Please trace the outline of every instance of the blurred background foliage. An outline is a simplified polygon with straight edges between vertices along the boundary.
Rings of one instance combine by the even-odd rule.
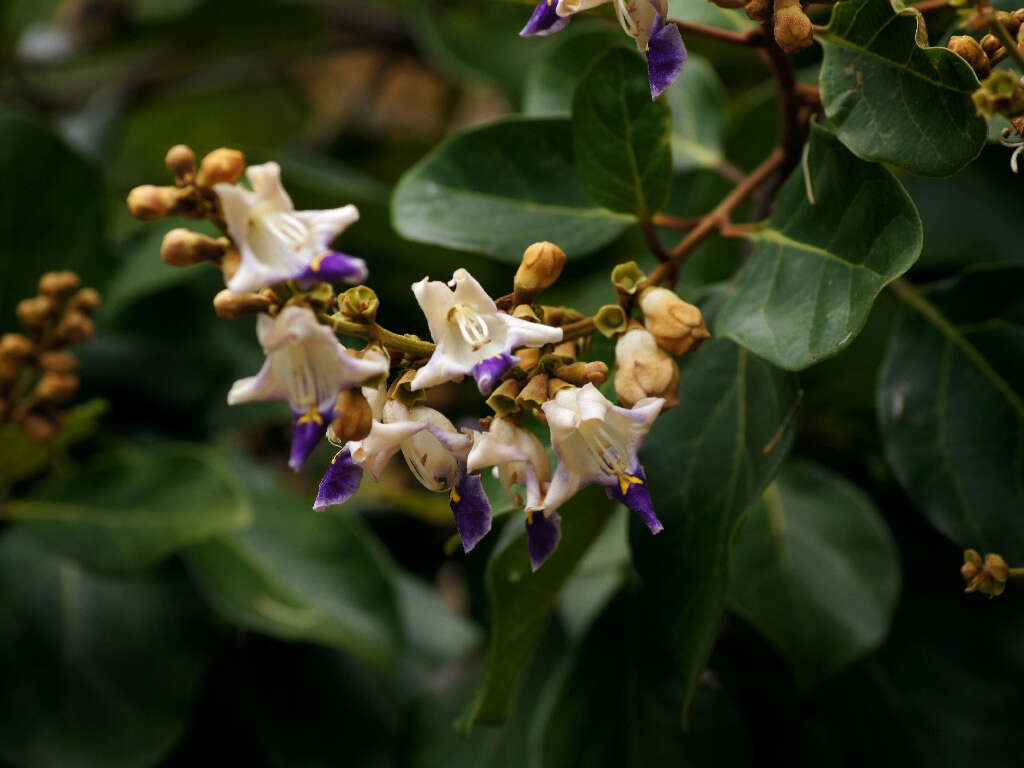
[[[250,0],[8,0],[0,11],[0,171],[6,187],[0,205],[0,331],[15,329],[13,307],[47,269],[74,269],[105,295],[96,337],[82,349],[82,438],[69,453],[36,458],[9,433],[0,454],[10,487],[0,527],[0,762],[30,766],[196,765],[219,760],[250,765],[471,766],[836,764],[857,765],[1019,764],[1024,738],[1024,605],[1013,589],[995,603],[963,597],[957,548],[915,511],[885,457],[875,401],[886,348],[899,314],[897,298],[883,293],[860,336],[843,353],[793,377],[721,339],[709,343],[683,368],[684,403],[656,425],[647,471],[667,531],[656,539],[632,537],[623,511],[586,494],[567,512],[560,555],[531,577],[517,521],[466,557],[445,555],[452,528],[445,498],[427,494],[398,466],[342,509],[314,516],[310,500],[331,451],[324,445],[299,475],[286,471],[287,413],[271,403],[227,408],[228,386],[262,363],[251,320],[220,321],[209,301],[222,284],[216,270],[174,270],[158,258],[162,235],[181,221],[140,224],[122,203],[131,186],[169,180],[161,159],[171,144],[241,147],[251,162],[275,159],[299,208],[358,204],[362,220],[344,234],[343,249],[368,260],[384,326],[426,334],[408,285],[465,266],[494,292],[511,283],[514,263],[404,240],[390,218],[391,193],[401,175],[450,133],[516,112],[563,118],[586,61],[622,36],[607,18],[578,19],[557,38],[519,39],[528,6],[491,0]],[[774,92],[753,52],[694,38],[684,84],[671,92],[675,176],[667,212],[686,217],[706,212],[730,187],[716,169],[725,158],[741,171],[757,164],[776,140]],[[1007,172],[1005,151],[995,147],[953,179],[902,178],[924,219],[925,247],[910,280],[943,280],[972,265],[1024,260],[1019,236],[1020,180]],[[611,299],[607,270],[627,258],[653,265],[637,227],[628,225],[610,245],[570,264],[553,297],[590,312]],[[738,241],[711,239],[686,263],[678,288],[713,314],[717,293],[743,256]],[[676,17],[744,29],[746,17],[694,0],[672,0]],[[747,444],[704,447],[690,427],[726,433],[736,412],[751,415]],[[475,398],[453,385],[434,403],[465,419],[481,415]],[[821,53],[814,47],[796,59],[803,77],[813,82]],[[772,439],[791,449],[792,459],[766,455],[758,450]],[[728,591],[728,611],[720,622],[707,600]],[[693,585],[678,613],[678,583]],[[753,501],[735,543],[731,528]],[[762,216],[766,202],[754,200],[747,215]],[[731,575],[721,551],[735,544]],[[715,514],[687,518],[695,503]]]

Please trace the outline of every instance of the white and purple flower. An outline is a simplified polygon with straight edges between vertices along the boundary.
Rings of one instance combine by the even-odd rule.
[[[257,334],[267,359],[257,375],[236,381],[228,394],[228,404],[270,400],[288,401],[292,409],[294,425],[290,464],[293,469],[299,469],[325,433],[327,424],[331,421],[337,396],[343,391],[360,385],[368,379],[388,373],[388,364],[383,355],[356,356],[344,347],[328,327],[319,323],[311,309],[305,306],[286,306],[275,318],[260,314],[257,325]]]
[[[454,274],[450,284],[425,278],[412,286],[414,294],[427,319],[431,334],[437,346],[427,364],[418,371],[411,384],[412,389],[419,391],[472,373],[481,394],[488,395],[503,375],[519,361],[511,353],[514,348],[537,347],[562,341],[563,333],[561,329],[525,320],[500,312],[479,283],[464,269],[459,268]]]
[[[365,261],[330,249],[334,238],[360,217],[354,204],[327,210],[296,211],[291,199],[281,184],[281,168],[276,162],[247,167],[246,175],[253,189],[225,183],[214,185],[221,204],[227,229],[241,256],[240,266],[227,285],[233,292],[252,292],[293,278],[302,282],[363,282],[368,275]]]
[[[528,522],[528,543],[535,568],[553,552],[560,536],[560,526],[556,510],[582,488],[597,483],[604,487],[608,496],[624,504],[640,517],[653,533],[661,531],[662,525],[656,516],[637,453],[664,403],[663,398],[643,398],[629,409],[616,406],[606,399],[594,385],[589,383],[582,387],[564,388],[542,406],[550,428],[553,447],[560,461],[544,498],[542,514],[535,513]]]
[[[674,24],[666,23],[668,11],[668,0],[541,0],[520,35],[525,36],[545,36],[555,33],[564,27],[572,15],[609,2],[613,3],[620,23],[625,32],[636,41],[637,47],[646,55],[652,99],[656,99],[671,85],[682,70],[687,58],[687,53],[678,29]]]

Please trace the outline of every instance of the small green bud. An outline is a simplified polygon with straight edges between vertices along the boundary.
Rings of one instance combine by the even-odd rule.
[[[627,322],[628,318],[622,308],[616,304],[602,306],[594,316],[594,320],[595,326],[600,333],[606,337],[611,337],[625,330],[627,326]]]
[[[641,270],[635,261],[632,261],[620,264],[613,268],[611,275],[611,281],[617,291],[624,294],[631,295],[636,291],[639,284],[646,278],[646,274]]]
[[[338,302],[341,313],[352,320],[369,324],[374,322],[379,306],[379,300],[374,291],[366,286],[355,286],[339,296]]]

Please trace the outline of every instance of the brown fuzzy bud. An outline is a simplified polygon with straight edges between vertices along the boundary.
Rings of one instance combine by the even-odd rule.
[[[994,597],[1000,595],[1005,589],[1010,570],[1006,562],[1000,555],[992,553],[986,554],[983,561],[977,551],[969,549],[964,552],[964,563],[961,569],[961,574],[967,583],[966,592],[978,592]]]
[[[581,362],[577,362],[570,365],[564,365],[552,371],[555,376],[576,386],[582,386],[588,382],[586,374],[586,363]]]
[[[16,311],[18,319],[25,328],[31,330],[38,330],[44,327],[56,317],[56,307],[52,300],[45,296],[40,296],[22,300],[17,306]]]
[[[161,248],[161,257],[163,261],[174,266],[183,267],[191,266],[206,261],[210,261],[223,257],[227,246],[225,242],[185,228],[175,228],[167,233],[163,240]]]
[[[101,305],[101,297],[99,292],[92,288],[87,287],[82,289],[72,297],[68,305],[69,309],[83,313],[87,315],[91,315],[97,311]]]
[[[373,420],[372,410],[366,398],[359,389],[349,389],[339,395],[336,402],[335,409],[338,415],[329,427],[329,439],[333,442],[340,445],[356,440],[361,440],[369,434]]]
[[[644,314],[645,327],[654,337],[660,347],[676,355],[681,355],[697,347],[702,341],[710,336],[700,311],[697,307],[682,300],[671,290],[659,287],[645,289],[640,299],[640,307]]]
[[[91,338],[95,330],[93,322],[90,317],[79,311],[69,311],[63,317],[57,327],[56,333],[58,341],[65,344],[79,344]]]
[[[213,305],[217,315],[225,319],[237,319],[243,317],[268,312],[273,302],[271,297],[263,293],[237,293],[224,289],[216,294],[213,300]]]
[[[745,4],[745,12],[748,17],[755,21],[762,22],[767,21],[771,14],[771,4],[770,0],[751,0]]]
[[[38,444],[46,444],[57,434],[57,425],[51,420],[41,415],[34,413],[28,413],[20,421],[20,426],[22,430],[31,442]]]
[[[70,374],[75,372],[78,367],[78,361],[76,357],[68,352],[60,351],[51,351],[40,354],[38,360],[39,366],[42,370],[58,374]]]
[[[637,325],[633,327],[620,337],[616,344],[616,369],[614,384],[617,395],[624,406],[631,407],[645,397],[661,397],[665,399],[665,410],[679,403],[677,395],[679,375],[678,367],[672,357],[658,345],[651,333]]]
[[[150,185],[141,185],[132,189],[127,198],[127,204],[130,212],[134,217],[144,220],[157,219],[168,215],[174,211],[178,204],[179,199],[176,187],[170,187]]]
[[[174,176],[179,185],[183,186],[192,183],[195,177],[195,152],[185,144],[179,144],[170,148],[165,157],[165,162],[168,168]]]
[[[20,334],[9,333],[0,337],[0,354],[19,363],[24,363],[31,359],[35,352],[35,344],[27,337]]]
[[[541,292],[552,285],[561,274],[567,258],[565,252],[555,244],[544,241],[532,244],[524,252],[522,260],[514,279],[514,300],[516,304],[529,303]]]
[[[0,383],[9,383],[14,381],[20,375],[22,368],[22,364],[16,359],[0,352]]]
[[[987,77],[991,69],[989,59],[979,42],[970,36],[959,35],[951,37],[947,45],[949,49],[963,58],[972,68],[980,80]]]
[[[980,46],[985,54],[990,57],[996,53],[1002,45],[1001,41],[993,34],[990,33],[983,36],[980,41]]]
[[[813,45],[813,24],[799,4],[798,0],[795,4],[780,8],[780,1],[776,1],[774,15],[774,37],[781,49],[787,53],[794,53]]]
[[[243,153],[237,150],[224,148],[219,148],[209,153],[202,159],[196,179],[196,184],[201,187],[211,187],[218,183],[235,183],[241,176],[245,167],[245,158]]]
[[[586,364],[585,377],[588,382],[598,386],[602,385],[607,381],[609,370],[607,363],[600,361],[593,361]]]
[[[36,397],[43,402],[52,403],[62,402],[70,398],[78,388],[79,380],[76,375],[69,373],[62,373],[46,372],[36,386],[35,393]]]
[[[41,277],[38,284],[40,293],[60,302],[78,288],[81,282],[80,278],[76,273],[69,271],[56,271],[46,273]]]

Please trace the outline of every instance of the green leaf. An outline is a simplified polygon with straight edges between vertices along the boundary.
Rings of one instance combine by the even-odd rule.
[[[571,257],[582,256],[610,242],[635,219],[596,205],[588,196],[575,171],[571,147],[571,126],[567,120],[511,118],[455,135],[436,148],[402,177],[392,197],[392,218],[397,231],[409,239],[483,253],[508,262],[519,262],[524,249],[534,241],[547,240],[557,243]]]
[[[501,724],[505,719],[522,670],[526,667],[545,629],[559,593],[591,545],[598,537],[610,517],[613,507],[600,488],[593,487],[582,492],[562,510],[562,539],[558,549],[536,572],[531,572],[524,527],[515,522],[493,551],[486,570],[486,580],[492,620],[489,659],[485,677],[473,700],[461,716],[457,727],[468,735],[475,724]]]
[[[169,446],[143,450],[135,449],[101,458],[84,470],[57,479],[32,498],[16,500],[7,504],[7,515],[44,544],[94,570],[125,572],[149,567],[186,546],[244,526],[250,521],[249,503],[237,480],[213,453],[201,448],[182,446]]]
[[[620,47],[616,47],[594,60],[575,90],[572,115],[573,145],[577,170],[585,188],[593,199],[610,209],[648,218],[664,206],[670,193],[672,180],[671,135],[671,112],[665,100],[651,100],[646,65],[636,52]]]
[[[741,9],[727,9],[703,0],[669,0],[669,18],[685,20],[691,23],[702,24],[738,32],[744,32],[753,28],[757,24],[749,19]]]
[[[453,611],[441,598],[436,589],[410,574],[400,573],[396,581],[398,603],[409,648],[421,659],[429,665],[462,657],[478,645],[481,639],[480,629],[472,620]],[[410,654],[406,653],[406,660],[411,662]]]
[[[648,614],[664,624],[662,634],[684,676],[689,701],[712,650],[726,602],[729,562],[734,530],[743,510],[763,491],[788,452],[794,434],[799,396],[792,378],[725,339],[712,339],[687,358],[680,375],[679,405],[658,418],[641,455],[655,508],[665,530],[655,536],[637,523],[630,528],[635,566],[644,580]]]
[[[4,659],[4,683],[0,690],[0,756],[11,764],[83,767],[156,765],[184,735],[192,702],[207,663],[207,638],[196,617],[194,599],[170,582],[151,578],[115,579],[90,573],[74,562],[52,554],[23,532],[14,529],[0,537],[0,657]]]
[[[199,588],[216,611],[235,624],[281,639],[312,642],[342,648],[384,668],[393,664],[400,644],[401,626],[391,565],[358,520],[345,513],[313,513],[310,498],[297,497],[277,480],[269,469],[240,465],[236,467],[253,498],[253,524],[245,530],[196,545],[183,553],[186,563]]]
[[[815,686],[881,645],[889,631],[900,587],[899,562],[894,538],[869,496],[844,478],[824,467],[805,461],[789,461],[783,466],[774,482],[748,511],[734,548],[730,578],[729,608],[765,635],[789,660],[802,688]]]
[[[724,86],[709,61],[703,57],[690,55],[679,77],[665,93],[672,115],[671,144],[674,168],[677,172],[716,167],[724,160],[723,144],[724,140],[726,108],[726,95]]]
[[[922,249],[922,225],[911,200],[893,175],[884,168],[858,160],[824,129],[814,128],[809,151],[810,183],[817,204],[810,204],[801,172],[797,169],[780,192],[777,207],[770,220],[750,236],[754,250],[736,278],[732,294],[718,316],[715,330],[777,365],[792,370],[804,368],[843,349],[861,329],[880,290],[912,265]]]
[[[621,45],[625,39],[620,30],[602,25],[597,27],[579,23],[583,18],[575,21],[554,38],[556,42],[541,55],[536,58],[528,70],[524,86],[523,113],[528,115],[569,117],[572,112],[572,102],[575,88],[594,60],[613,46]]]
[[[890,341],[879,380],[877,404],[887,455],[899,479],[928,521],[960,546],[1001,553],[1010,561],[1024,559],[1024,527],[1020,513],[1024,508],[1024,473],[1020,462],[1024,451],[1024,366],[1024,267],[983,268],[967,271],[962,276],[919,291],[906,284],[899,284],[898,293],[907,306]]]
[[[980,153],[986,138],[986,122],[977,114],[970,95],[980,86],[970,66],[952,51],[941,47],[920,48],[916,41],[918,18],[909,11],[896,12],[890,0],[845,0],[834,7],[831,21],[819,39],[825,51],[820,76],[821,94],[825,112],[844,144],[864,160],[891,163],[921,175],[946,176],[959,171]]]
[[[52,440],[44,446],[30,441],[19,427],[10,423],[0,425],[0,490],[13,483],[38,473],[68,450],[74,444],[88,438],[98,429],[101,417],[108,407],[106,401],[96,398],[61,413],[59,429]]]
[[[14,309],[19,300],[36,294],[39,276],[47,270],[72,270],[78,272],[87,285],[98,285],[111,264],[111,256],[104,239],[104,192],[100,172],[42,126],[15,112],[0,109],[0,177],[9,191],[0,207],[0,261],[4,266],[0,290],[0,328],[9,328],[15,321]]]

